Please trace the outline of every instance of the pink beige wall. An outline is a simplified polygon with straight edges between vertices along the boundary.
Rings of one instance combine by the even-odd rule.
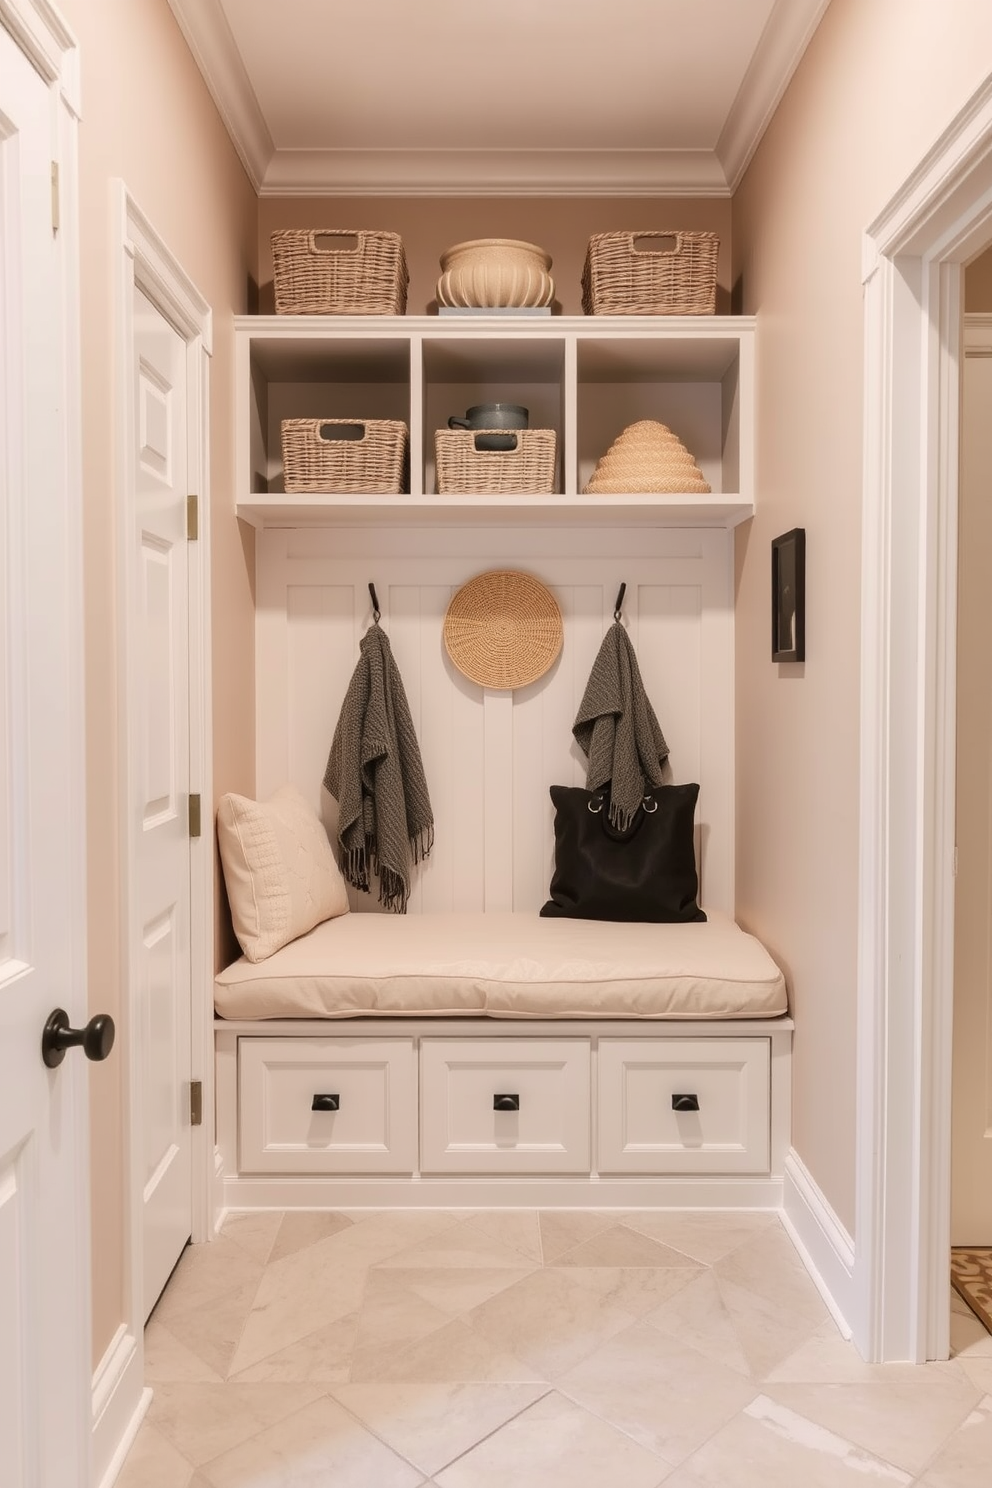
[[[743,924],[763,938],[788,971],[796,1020],[793,1142],[798,1154],[845,1226],[855,1228],[855,1035],[858,865],[859,635],[863,379],[861,234],[992,68],[992,6],[982,0],[833,0],[733,201],[734,275],[742,280],[742,310],[757,313],[757,516],[738,535],[737,721],[738,801],[738,911]],[[805,663],[779,666],[770,661],[769,544],[772,536],[797,526],[807,529],[807,646]]]
[[[259,203],[260,310],[270,313],[274,307],[272,295],[270,233],[279,228],[361,228],[400,233],[410,272],[407,313],[424,314],[432,307],[442,252],[456,243],[486,237],[516,238],[538,244],[551,254],[557,301],[564,314],[581,314],[581,275],[588,239],[593,233],[618,230],[713,231],[720,236],[717,310],[723,314],[730,310],[730,201],[725,199],[499,198],[495,199],[369,198],[348,199],[262,198]]]
[[[120,177],[213,310],[210,417],[213,568],[214,783],[216,791],[253,788],[253,552],[233,513],[233,314],[246,308],[248,281],[256,272],[256,199],[165,0],[58,0],[80,43],[83,71],[83,115],[80,129],[85,546],[89,982],[93,1009],[113,1013],[121,1034],[110,1061],[92,1069],[94,1363],[101,1358],[124,1315],[124,1085],[127,1016],[121,981],[121,929],[119,913],[119,736],[117,572],[121,494],[114,488],[118,421],[113,399],[115,369],[113,284],[118,246],[110,183]]]

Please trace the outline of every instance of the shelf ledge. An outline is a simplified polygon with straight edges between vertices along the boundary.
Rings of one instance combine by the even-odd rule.
[[[492,525],[546,525],[550,520],[589,526],[610,525],[733,528],[754,515],[754,503],[735,494],[638,494],[602,496],[533,494],[440,496],[313,494],[258,494],[238,501],[237,516],[257,529],[301,526],[456,525],[483,517]]]

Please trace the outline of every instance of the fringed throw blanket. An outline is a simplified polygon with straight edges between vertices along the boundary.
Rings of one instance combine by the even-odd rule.
[[[339,804],[338,838],[342,848],[342,873],[353,886],[368,892],[370,868],[379,876],[379,900],[388,910],[405,914],[411,885],[413,865],[427,856],[433,845],[433,816],[419,749],[405,692],[385,633],[376,622],[360,641],[360,656],[346,694],[328,758],[323,784]]]
[[[670,753],[656,716],[645,691],[633,647],[621,622],[617,619],[607,631],[591,671],[573,727],[574,736],[588,758],[587,788],[594,792],[611,783],[609,815],[611,824],[620,830],[626,830],[648,786],[662,785],[662,766]]]

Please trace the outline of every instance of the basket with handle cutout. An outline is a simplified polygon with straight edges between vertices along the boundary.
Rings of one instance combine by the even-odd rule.
[[[271,233],[275,306],[277,314],[405,314],[409,277],[402,240],[398,234],[383,231],[336,229],[286,229]]]
[[[440,495],[457,494],[551,493],[554,489],[556,452],[556,433],[553,429],[481,430],[453,431],[440,429],[435,432],[435,447],[437,490]]]
[[[715,313],[718,235],[706,232],[648,230],[641,232],[616,232],[596,234],[590,238],[582,276],[583,309],[586,314],[602,315],[635,314],[705,315]]]
[[[289,493],[309,492],[367,494],[401,494],[407,487],[408,429],[406,424],[398,420],[314,419],[283,419],[281,431],[285,491]]]

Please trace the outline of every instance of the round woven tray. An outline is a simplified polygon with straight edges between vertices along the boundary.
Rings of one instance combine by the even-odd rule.
[[[506,690],[524,686],[542,676],[552,665],[562,646],[562,623],[560,609],[547,587],[523,572],[499,570],[478,575],[460,588],[450,602],[443,625],[444,644],[454,665],[466,676],[483,687]]]

